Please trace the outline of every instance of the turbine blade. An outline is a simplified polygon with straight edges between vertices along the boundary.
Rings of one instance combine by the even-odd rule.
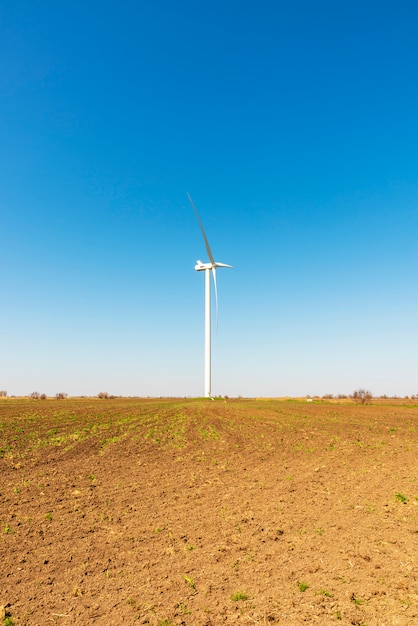
[[[215,294],[216,317],[216,332],[218,329],[218,293],[217,289],[216,270],[216,266],[212,266],[212,272],[214,284]]]
[[[199,223],[202,232],[206,247],[209,258],[213,266],[215,265],[214,257],[213,257],[208,241],[200,218],[191,196],[188,193],[186,194],[193,208]]]

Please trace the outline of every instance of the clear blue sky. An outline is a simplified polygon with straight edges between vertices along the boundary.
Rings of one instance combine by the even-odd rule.
[[[199,210],[215,259],[235,266],[218,272],[219,330],[213,337],[213,395],[271,396],[349,393],[362,386],[377,394],[418,394],[418,236],[418,4],[413,1],[272,1],[214,0],[208,4],[185,0],[121,1],[17,0],[0,2],[0,271],[0,387],[10,394],[44,393],[150,395],[203,395],[204,333],[204,277],[193,270],[196,259],[207,260],[203,239],[185,192],[189,192]]]

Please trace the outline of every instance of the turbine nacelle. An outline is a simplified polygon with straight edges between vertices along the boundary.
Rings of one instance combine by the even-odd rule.
[[[198,271],[202,271],[207,269],[211,270],[212,269],[212,265],[209,261],[209,263],[204,263],[200,260],[197,260],[195,267],[195,270]]]
[[[200,260],[199,259],[196,263],[195,268],[196,271],[211,270],[215,269],[218,267],[225,267],[232,268],[233,266],[226,264],[218,262],[213,263],[209,262],[210,263],[204,263]]]

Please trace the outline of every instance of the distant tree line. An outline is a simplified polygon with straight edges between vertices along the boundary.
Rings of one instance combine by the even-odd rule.
[[[326,394],[320,397],[323,399],[345,399],[350,398],[359,403],[364,404],[368,403],[372,400],[373,396],[372,392],[363,388],[354,391],[351,395],[341,394],[333,395],[335,394]],[[307,395],[306,397],[311,400],[312,396]],[[381,396],[381,398],[385,398],[388,396]],[[319,396],[313,396],[315,398],[319,398]]]
[[[308,394],[306,397],[308,400],[313,399],[351,399],[360,404],[366,404],[372,401],[374,397],[372,393],[372,392],[363,388],[354,391],[351,395],[343,394],[325,394],[321,396],[316,395],[312,396]],[[384,400],[389,399],[398,400],[396,399],[414,400],[418,400],[418,394],[414,394],[402,396],[394,395],[388,395],[385,394],[375,397]]]
[[[36,391],[30,394],[30,398],[34,400],[45,400],[49,397],[44,393],[40,393]],[[58,392],[54,397],[58,400],[66,399],[68,396],[68,394],[64,392]]]
[[[373,398],[372,392],[363,388],[354,391],[351,395],[343,394],[325,394],[321,396],[317,395],[312,396],[308,394],[305,396],[309,401],[313,399],[322,399],[326,400],[335,399],[351,399],[360,404],[368,404]],[[388,395],[384,394],[376,397],[380,399],[393,399],[418,400],[418,393],[404,396],[392,395]],[[34,400],[45,400],[49,397],[44,393],[40,393],[37,391],[33,391],[29,397]],[[102,391],[97,394],[98,399],[113,399],[124,396],[121,396],[110,395],[108,392]],[[54,395],[57,400],[63,400],[68,398],[68,394],[64,392],[59,392]],[[0,397],[8,397],[8,392],[4,390],[0,390]],[[229,399],[229,396],[224,396],[225,401]],[[239,395],[236,399],[243,399]],[[90,396],[79,396],[83,398]],[[222,398],[222,396],[217,396],[218,398]],[[10,396],[13,398],[16,396]]]
[[[98,393],[97,397],[101,399],[114,399],[118,397],[118,396],[113,395],[109,395],[109,393],[107,392],[102,391]]]

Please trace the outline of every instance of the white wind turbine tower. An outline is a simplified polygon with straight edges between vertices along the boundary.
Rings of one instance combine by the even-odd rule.
[[[227,267],[232,268],[233,266],[215,261],[210,248],[203,226],[196,208],[190,195],[187,192],[187,196],[194,210],[202,232],[210,262],[206,263],[198,260],[195,266],[195,271],[205,271],[205,397],[211,397],[211,296],[210,273],[212,273],[214,283],[216,307],[216,322],[218,322],[218,299],[216,275],[216,267]]]

